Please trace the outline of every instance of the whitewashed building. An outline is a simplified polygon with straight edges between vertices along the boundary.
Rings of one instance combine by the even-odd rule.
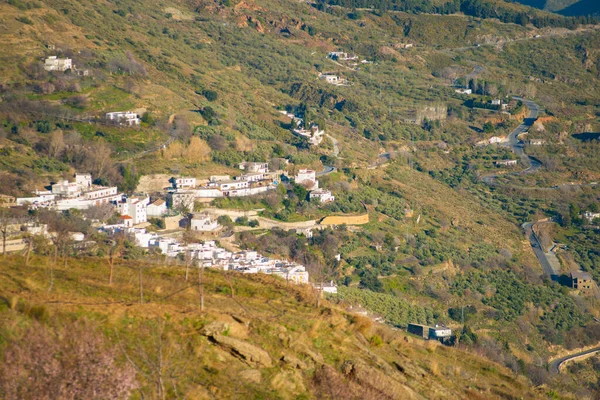
[[[68,58],[59,58],[56,56],[51,56],[45,59],[44,66],[45,71],[56,71],[63,72],[67,70],[72,69],[73,67],[72,59]]]
[[[300,169],[294,179],[295,179],[296,184],[300,184],[306,186],[310,190],[316,190],[319,186],[318,181],[316,177],[316,171],[309,169]]]
[[[309,193],[309,197],[310,201],[314,201],[313,200],[317,201],[321,203],[327,203],[335,201],[335,197],[332,195],[331,191],[323,189],[316,189],[318,190],[314,190]]]
[[[129,111],[123,111],[121,112],[112,112],[106,113],[105,119],[109,121],[112,121],[120,125],[128,125],[126,126],[140,125],[141,120],[136,113]]]
[[[160,217],[167,213],[167,205],[165,200],[161,199],[158,199],[153,202],[147,205],[146,213],[148,217]]]
[[[258,162],[244,162],[240,164],[239,165],[239,169],[246,171],[248,172],[246,173],[268,173],[269,171],[269,164],[265,162],[266,163]]]
[[[215,231],[220,227],[216,219],[214,219],[209,215],[205,213],[200,214],[194,214],[190,222],[190,229],[194,231],[209,232]]]
[[[127,216],[131,217],[131,222],[134,226],[142,223],[147,222],[147,206],[149,203],[149,198],[130,197],[126,199],[127,200],[119,205],[122,216]]]

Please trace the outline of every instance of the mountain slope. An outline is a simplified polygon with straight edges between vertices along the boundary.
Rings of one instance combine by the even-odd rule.
[[[20,355],[10,366],[0,367],[0,392],[6,400],[16,398],[9,394],[33,392],[53,394],[54,382],[42,380],[29,349],[53,340],[64,353],[61,360],[52,350],[37,355],[41,362],[60,363],[64,375],[74,373],[73,367],[88,372],[87,380],[94,379],[101,393],[107,380],[124,391],[136,387],[136,396],[166,398],[181,396],[195,398],[267,398],[282,399],[301,398],[409,399],[432,398],[539,398],[541,394],[531,389],[526,380],[499,366],[467,352],[419,339],[372,322],[367,318],[347,312],[326,302],[315,308],[314,293],[307,288],[291,286],[280,280],[261,275],[225,274],[208,270],[203,274],[205,311],[200,309],[197,272],[186,282],[184,268],[153,266],[133,261],[117,262],[114,285],[108,286],[108,263],[99,259],[73,259],[54,267],[50,258],[38,257],[26,268],[22,257],[6,257],[0,277],[1,352]],[[89,366],[94,360],[65,348],[70,336],[67,329],[87,338],[89,355],[100,350],[104,355],[101,362],[119,370],[120,374],[106,376]],[[24,387],[26,380],[7,381],[18,370],[22,380],[28,376],[41,378]],[[53,268],[54,280],[48,281],[45,271]],[[71,357],[77,357],[77,367],[66,362]],[[75,377],[72,386],[82,383]]]

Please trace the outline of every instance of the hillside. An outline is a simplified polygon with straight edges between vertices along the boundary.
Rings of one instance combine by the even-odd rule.
[[[2,312],[9,324],[0,351],[23,342],[41,322],[40,347],[58,337],[69,343],[68,329],[102,331],[97,345],[107,350],[130,379],[125,354],[137,353],[139,366],[153,339],[164,328],[171,359],[184,359],[165,368],[166,397],[218,397],[295,398],[352,397],[342,388],[337,396],[325,382],[352,388],[355,398],[393,398],[389,387],[409,397],[505,398],[594,396],[594,363],[583,364],[587,385],[579,387],[575,368],[555,377],[547,367],[552,357],[600,342],[600,303],[573,287],[568,273],[581,269],[600,282],[598,228],[582,217],[583,212],[600,210],[600,142],[600,26],[594,18],[551,14],[568,3],[530,3],[545,10],[501,0],[409,1],[320,0],[312,3],[284,0],[86,0],[0,1],[0,207],[0,219],[20,222],[10,238],[32,244],[33,264],[25,268],[22,249],[9,257],[9,267],[0,266],[0,287],[7,303]],[[186,251],[167,257],[157,246],[139,247],[131,230],[121,236],[99,228],[122,223],[121,208],[54,211],[35,204],[17,207],[15,201],[44,191],[77,173],[90,173],[95,184],[114,188],[128,198],[160,200],[179,221],[167,230],[164,219],[150,218],[136,226],[162,238],[201,241],[208,237],[189,234],[190,212],[217,211],[219,230],[209,237],[233,252],[248,250],[306,266],[312,283],[333,282],[340,290],[318,309],[308,288],[288,287],[270,278],[209,271],[205,312],[197,310],[197,285],[182,291]],[[267,164],[273,176],[268,191],[249,196],[197,197],[187,210],[174,205],[171,177],[194,178],[204,190],[211,179],[241,178],[243,161]],[[216,335],[244,340],[265,350],[273,365],[260,367],[232,357],[230,348],[202,330],[216,321],[229,325]],[[556,245],[558,275],[547,274],[536,255],[540,250],[524,233],[524,225],[539,221],[547,225],[542,242]],[[449,324],[454,334],[449,347],[423,343],[403,331],[410,322]],[[334,201],[321,203],[310,198],[311,187],[295,178],[301,169],[313,169],[319,185]],[[132,397],[159,397],[151,366],[134,374],[144,393]],[[346,314],[344,301],[363,306],[387,321],[385,326]],[[315,145],[293,132],[300,120],[323,129],[322,143]],[[537,121],[510,146],[510,136],[531,113],[529,100],[539,108]],[[71,59],[75,67],[62,71],[45,71],[45,58],[53,56]],[[114,287],[105,285],[106,263],[116,255],[121,262]],[[140,124],[122,125],[107,118],[107,113],[131,111]],[[323,226],[322,220],[347,221],[357,215],[368,224]],[[25,224],[48,226],[49,236],[31,234]],[[144,276],[144,305],[137,305],[139,272]],[[84,234],[84,242],[64,239],[70,231]],[[278,364],[284,352],[293,368]],[[62,258],[49,270],[53,253]],[[235,300],[228,297],[235,281]]]
[[[542,398],[542,393],[532,390],[523,377],[516,377],[506,369],[463,350],[449,348],[396,331],[323,301],[317,308],[314,294],[306,288],[289,286],[277,279],[257,276],[227,275],[207,270],[203,277],[204,311],[200,307],[196,272],[187,283],[184,269],[131,262],[118,263],[113,286],[108,286],[108,263],[99,259],[72,259],[53,267],[51,258],[38,257],[26,268],[22,257],[3,258],[0,280],[0,312],[3,353],[12,360],[0,367],[0,391],[5,399],[52,398],[68,396],[71,392],[90,398],[105,398],[109,392],[120,397],[129,392],[136,398],[292,398],[416,399],[421,398]],[[33,359],[36,350],[50,345],[62,350],[72,345],[73,333],[86,337],[86,346],[67,358],[56,358],[50,353],[43,352]],[[60,365],[60,376],[72,379],[72,388],[62,388],[55,383],[57,370],[44,369],[44,365]],[[83,376],[94,382],[98,391],[93,395],[81,385]],[[143,293],[138,287],[138,268],[142,271]],[[100,363],[92,357],[100,352],[103,356]],[[100,368],[109,368],[119,374],[108,374]],[[48,279],[47,268],[52,268],[53,278]]]

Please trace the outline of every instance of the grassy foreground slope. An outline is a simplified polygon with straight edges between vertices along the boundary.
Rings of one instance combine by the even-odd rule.
[[[0,367],[0,392],[3,398],[31,398],[28,393],[61,393],[56,381],[84,375],[102,391],[109,378],[112,390],[129,391],[131,398],[354,398],[368,399],[401,398],[538,398],[542,393],[532,391],[524,378],[516,377],[506,369],[472,354],[422,341],[348,313],[324,301],[317,308],[313,292],[306,288],[286,285],[283,281],[264,276],[225,275],[208,269],[204,275],[205,312],[200,310],[196,271],[185,282],[185,269],[125,262],[116,267],[113,286],[108,286],[108,265],[103,259],[69,259],[65,267],[61,261],[50,273],[51,258],[36,257],[26,268],[23,257],[13,256],[4,258],[0,275],[0,349],[5,356],[13,356],[14,363]],[[87,355],[103,355],[94,365],[109,365],[115,373],[106,375],[91,368]],[[84,356],[79,353],[80,347],[69,342],[73,332],[86,339],[87,347]],[[40,368],[41,364],[60,365],[61,376],[54,376],[51,368]],[[50,342],[56,351],[32,352]],[[139,268],[142,272],[143,304],[140,299]],[[88,398],[101,398],[110,392],[104,392]],[[80,382],[74,378],[70,383],[75,389]],[[25,382],[29,376],[35,383]]]

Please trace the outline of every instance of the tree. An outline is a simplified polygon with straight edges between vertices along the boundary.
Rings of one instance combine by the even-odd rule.
[[[495,132],[495,128],[493,123],[489,121],[485,123],[484,123],[483,127],[483,131],[486,133],[491,133]]]
[[[210,90],[206,89],[201,91],[202,94],[207,100],[212,102],[217,100],[218,96],[217,92],[213,90]]]
[[[132,392],[138,385],[135,378],[135,372],[132,367],[119,365],[116,361],[118,354],[94,327],[86,323],[70,323],[60,332],[50,332],[47,327],[34,321],[29,329],[17,340],[12,340],[3,351],[3,360],[0,364],[0,392],[5,400],[22,399],[37,399],[41,400],[60,399],[118,399],[129,398]]]
[[[6,253],[6,241],[9,229],[9,218],[8,213],[6,209],[3,209],[0,213],[0,233],[2,236],[2,250],[3,257]]]
[[[50,134],[50,140],[48,148],[48,155],[53,158],[58,158],[62,153],[65,147],[63,132],[62,130],[56,130]]]

